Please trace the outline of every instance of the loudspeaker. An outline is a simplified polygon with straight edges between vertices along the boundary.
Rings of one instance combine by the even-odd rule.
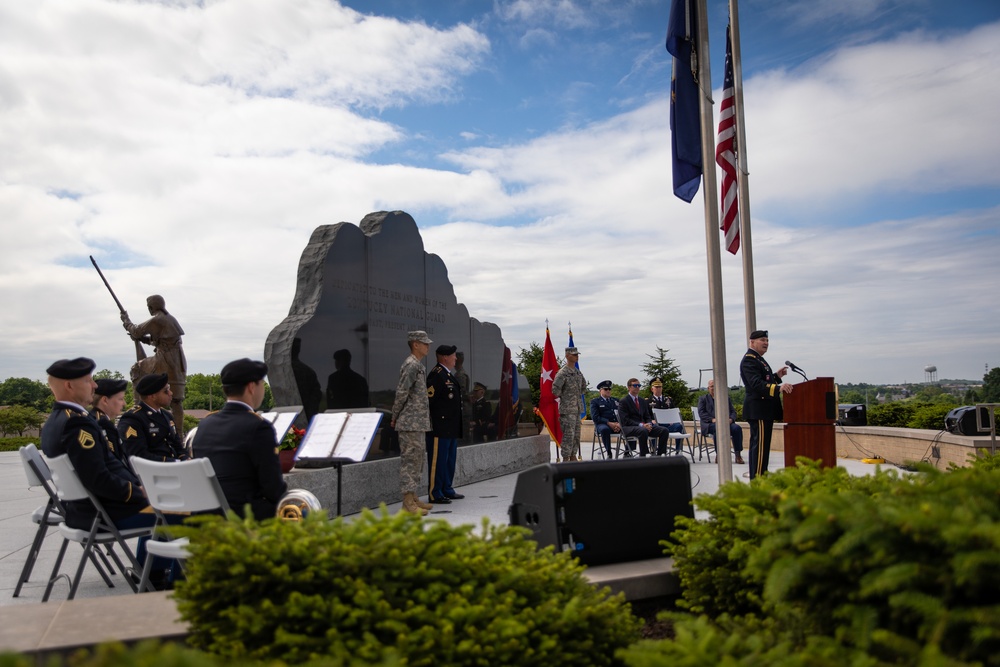
[[[838,424],[846,426],[867,426],[867,421],[866,406],[863,404],[838,404]]]
[[[571,551],[583,564],[594,565],[664,557],[663,548],[659,542],[670,538],[676,516],[693,517],[690,466],[683,456],[545,464],[523,471],[517,479],[512,503],[509,508],[510,524],[531,528],[539,547],[554,546],[556,551]]]
[[[981,431],[977,428],[976,409],[974,406],[962,406],[954,409],[947,413],[945,420],[945,427],[949,432],[962,435],[971,436],[985,434],[989,434],[988,428]]]

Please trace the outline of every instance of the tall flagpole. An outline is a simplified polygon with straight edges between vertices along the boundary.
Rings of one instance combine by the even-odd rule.
[[[755,293],[751,235],[750,199],[749,194],[745,123],[739,22],[738,11],[738,0],[729,0],[730,32],[734,86],[735,120],[737,135],[736,163],[738,191],[738,210],[742,251],[746,338],[757,328],[756,322]]]
[[[713,368],[716,390],[716,412],[720,415],[728,410],[728,390],[720,246],[718,201],[716,171],[713,159],[715,155],[715,129],[713,116],[709,42],[707,20],[706,0],[694,0],[697,31],[696,35],[699,97],[701,117],[701,140],[702,144],[706,243],[709,280],[709,291]],[[728,454],[731,450],[729,428],[716,427],[717,460],[720,484],[732,481],[732,463]]]

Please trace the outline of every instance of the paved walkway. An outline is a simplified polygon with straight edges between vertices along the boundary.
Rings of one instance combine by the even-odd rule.
[[[30,581],[24,585],[18,598],[11,597],[37,526],[30,520],[34,509],[45,502],[45,493],[40,489],[28,489],[18,452],[0,452],[0,624],[7,622],[17,612],[15,606],[39,603],[61,542],[56,531],[52,531],[45,541]],[[466,498],[445,506],[436,506],[429,517],[442,519],[456,525],[469,524],[480,526],[483,517],[488,517],[492,524],[508,524],[507,509],[511,503],[517,474],[496,478],[459,488]],[[131,590],[118,574],[113,578],[116,587],[108,588],[89,564],[86,569],[77,594],[78,599],[105,597],[116,595],[131,595]],[[716,492],[719,485],[716,463],[696,462],[691,465],[691,482],[694,495]],[[838,464],[856,474],[865,474],[874,470],[873,466],[849,459],[840,459]],[[75,544],[68,547],[62,571],[72,570],[79,561],[80,548]],[[70,586],[64,580],[57,583],[52,594],[52,601],[65,600]],[[771,470],[782,467],[782,452],[774,452],[771,458]],[[739,476],[746,472],[747,465],[734,465],[734,473]],[[399,511],[400,504],[388,505],[389,512]]]

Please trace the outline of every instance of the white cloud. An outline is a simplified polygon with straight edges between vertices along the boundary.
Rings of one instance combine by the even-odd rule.
[[[477,319],[498,322],[513,350],[542,339],[548,317],[557,349],[564,345],[566,321],[572,321],[587,378],[620,380],[633,374],[657,345],[669,349],[691,383],[711,363],[702,206],[683,204],[670,193],[668,109],[664,97],[612,118],[518,144],[453,150],[442,155],[456,170],[374,163],[369,156],[416,131],[364,113],[398,104],[450,99],[488,51],[486,37],[465,26],[447,29],[370,17],[318,0],[154,4],[81,0],[8,4],[0,8],[0,156],[0,300],[5,306],[0,375],[38,377],[52,358],[89,354],[102,366],[127,371],[131,349],[103,286],[85,258],[93,253],[136,320],[149,293],[160,292],[187,331],[185,344],[192,372],[213,372],[232,357],[262,355],[265,336],[285,316],[294,292],[297,259],[316,225],[358,220],[373,210],[407,210],[422,227],[426,248],[444,258],[460,299]],[[825,201],[981,183],[994,187],[997,138],[988,131],[998,91],[979,64],[996,61],[997,24],[951,39],[915,34],[894,41],[843,50],[812,67],[753,78],[747,84],[759,326],[772,329],[772,362],[790,358],[811,372],[851,380],[919,380],[925,363],[935,363],[943,376],[977,377],[1000,332],[975,286],[998,284],[998,207],[832,228],[798,224]],[[744,342],[740,260],[725,254],[723,264],[731,383]],[[776,204],[791,209],[787,220],[760,215]],[[533,7],[514,3],[524,19]]]

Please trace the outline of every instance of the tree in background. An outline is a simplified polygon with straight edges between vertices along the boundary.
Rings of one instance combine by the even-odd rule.
[[[537,407],[540,397],[540,380],[543,352],[543,348],[537,343],[532,341],[527,348],[523,348],[517,353],[518,361],[517,368],[520,375],[526,378],[531,391],[531,404]],[[535,416],[536,424],[541,420]]]
[[[666,396],[670,396],[678,407],[686,407],[690,405],[691,401],[690,391],[686,384],[681,378],[681,373],[674,360],[666,357],[668,350],[656,346],[654,354],[646,354],[650,361],[642,365],[641,369],[645,377],[645,387],[642,395],[648,397],[650,393],[647,387],[654,377],[660,377],[663,383],[663,392]]]
[[[13,406],[17,405],[32,407],[37,410],[47,412],[51,411],[53,400],[50,390],[45,383],[27,378],[9,378],[0,383],[0,405]]]
[[[33,407],[26,405],[14,405],[0,409],[0,434],[7,436],[13,434],[24,436],[25,431],[38,429],[46,419],[46,415]]]
[[[1000,402],[1000,367],[995,367],[985,374],[983,379],[982,398],[982,402],[991,403],[996,403]]]
[[[204,374],[199,373],[188,375],[186,379],[185,396],[183,407],[187,410],[209,410],[214,411],[220,409],[226,400],[222,387],[220,374]]]

